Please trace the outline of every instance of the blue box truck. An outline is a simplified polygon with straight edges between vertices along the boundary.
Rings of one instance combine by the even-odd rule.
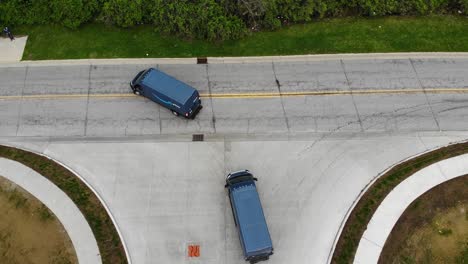
[[[241,246],[243,250],[245,260],[254,263],[264,260],[268,260],[269,256],[273,254],[273,247],[267,224],[264,215],[262,207],[255,183],[256,179],[247,169],[242,171],[234,172],[227,175],[225,188],[228,188],[229,197],[235,224],[238,230]]]
[[[181,115],[187,118],[194,118],[201,109],[202,107],[200,97],[198,91],[194,88],[157,69],[149,68],[149,69],[139,72],[130,83],[130,86],[134,94],[143,96],[171,110],[173,114],[177,116]]]

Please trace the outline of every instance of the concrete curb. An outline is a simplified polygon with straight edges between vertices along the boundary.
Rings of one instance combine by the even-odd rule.
[[[364,233],[361,239],[353,262],[359,264],[372,263],[377,263],[386,241],[396,223],[409,205],[419,197],[436,186],[450,180],[464,175],[468,173],[468,166],[466,166],[468,158],[468,154],[464,154],[440,161],[418,171],[406,179],[393,189],[384,199],[375,212],[368,224],[367,229]]]
[[[468,52],[435,52],[423,53],[417,52],[413,53],[370,53],[356,54],[352,53],[346,54],[331,54],[303,55],[281,56],[235,57],[208,57],[208,64],[240,63],[283,62],[316,61],[339,60],[361,60],[384,59],[425,59],[448,58],[468,58]]]
[[[364,195],[382,175],[384,175],[389,171],[400,164],[409,160],[416,158],[425,154],[429,152],[433,151],[449,146],[468,142],[468,140],[462,140],[464,141],[453,142],[449,144],[435,148],[426,150],[426,151],[417,154],[406,158],[394,164],[380,173],[371,180],[359,194],[353,202],[352,206],[348,210],[340,225],[338,232],[336,234],[335,239],[333,243],[333,247],[330,250],[328,258],[326,263],[330,264],[335,250],[342,233],[345,225],[350,215],[356,206]],[[369,222],[369,223],[373,220],[373,216]],[[411,176],[407,178],[408,180]],[[360,244],[362,240],[361,237]],[[436,164],[440,162],[434,163]],[[377,212],[378,208],[376,211]]]
[[[128,263],[128,264],[132,264],[132,263],[128,248],[126,244],[121,231],[114,217],[109,208],[105,202],[95,189],[82,177],[70,167],[55,159],[41,152],[34,150],[8,144],[2,143],[3,145],[19,149],[33,153],[44,157],[57,163],[65,168],[71,172],[79,179],[94,193],[101,203],[105,209],[115,227],[120,239],[123,246]]]
[[[411,52],[407,53],[371,53],[355,54],[351,53],[347,54],[318,54],[302,55],[280,56],[262,56],[240,57],[207,57],[207,64],[237,64],[260,63],[291,62],[309,62],[318,61],[341,60],[381,60],[404,59],[447,59],[468,58],[468,52]],[[47,60],[12,62],[8,62],[0,63],[0,67],[48,66],[69,65],[125,65],[148,64],[197,64],[198,58],[127,58],[105,59],[88,59],[66,60]]]
[[[20,186],[34,196],[50,209],[55,215],[64,228],[73,245],[77,257],[78,263],[102,263],[101,255],[94,235],[88,222],[77,206],[62,190],[49,180],[42,175],[27,166],[16,161],[4,158],[0,158],[0,175]]]

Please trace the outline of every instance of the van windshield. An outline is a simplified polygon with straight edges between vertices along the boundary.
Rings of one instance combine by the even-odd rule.
[[[137,84],[141,82],[140,81],[144,78],[145,75],[148,71],[148,69],[140,72],[139,72],[135,78],[134,82],[132,82]]]
[[[246,181],[251,181],[253,180],[253,176],[249,175],[244,175],[246,176],[239,176],[232,179],[230,179],[229,178],[228,183],[231,185]]]

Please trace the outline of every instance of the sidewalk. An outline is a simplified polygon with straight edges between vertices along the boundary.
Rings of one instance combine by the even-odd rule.
[[[468,173],[468,154],[465,154],[441,161],[431,165],[417,172],[398,185],[383,201],[376,211],[368,225],[361,239],[355,256],[354,263],[359,264],[377,263],[384,244],[396,223],[407,207],[416,199],[424,193],[437,185],[449,180]]]
[[[17,184],[26,190],[41,201],[45,205],[55,214],[65,229],[73,244],[79,263],[86,263],[101,264],[101,259],[96,240],[88,223],[82,214],[73,202],[65,193],[44,177],[28,167],[20,163],[8,159],[0,158],[0,175]]]
[[[259,64],[285,62],[309,62],[332,61],[341,60],[345,61],[354,60],[386,60],[427,59],[468,59],[468,52],[407,52],[405,53],[360,53],[356,54],[352,53],[344,54],[320,54],[298,55],[276,56],[262,56],[240,57],[207,57],[207,64]],[[79,59],[49,60],[24,60],[20,62],[21,56],[15,61],[10,61],[10,64],[5,64],[5,67],[20,66],[41,66],[74,65],[125,65],[148,64],[156,65],[157,64],[188,64],[190,65],[197,64],[197,58],[193,57],[189,58],[135,58]],[[0,62],[2,62],[2,58],[0,54]],[[9,62],[4,59],[3,62]],[[4,41],[2,38],[0,41]],[[19,52],[19,48],[16,52]]]
[[[0,63],[6,63],[19,62],[22,58],[25,47],[27,40],[28,36],[23,36],[25,37],[19,37],[15,38],[12,42],[9,38],[0,37]]]

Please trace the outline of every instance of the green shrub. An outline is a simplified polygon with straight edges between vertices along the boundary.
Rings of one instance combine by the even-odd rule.
[[[468,0],[460,0],[460,4],[459,2],[460,8],[461,10],[460,11],[466,15],[468,15]]]
[[[126,27],[132,26],[139,23],[143,22],[143,11],[144,7],[143,4],[143,0],[109,0],[104,3],[103,12],[104,17],[108,20],[119,26]]]
[[[93,16],[95,12],[99,7],[99,2],[96,0],[49,0],[48,3],[51,9],[51,17],[52,21],[63,25],[69,28],[76,28],[80,25],[90,20]]]
[[[50,21],[50,9],[48,5],[48,1],[46,0],[24,1],[26,0],[4,0],[0,2],[0,24],[9,25],[19,25],[24,24],[28,25],[37,24],[44,24]]]
[[[245,27],[241,19],[235,16],[226,14],[224,9],[214,0],[207,0],[191,1],[183,0],[179,1],[165,0],[155,0],[152,9],[151,16],[153,22],[160,31],[189,38],[201,38],[211,40],[221,40],[234,39],[240,37],[244,32]]]
[[[316,18],[344,16],[422,15],[452,13],[461,13],[468,14],[468,0],[176,0],[28,0],[0,0],[0,25],[25,25],[55,23],[63,25],[69,28],[75,28],[92,19],[99,21],[104,20],[121,27],[129,27],[140,23],[153,24],[159,31],[187,38],[197,38],[215,41],[241,38],[247,30],[270,29],[277,29],[286,24],[308,22]]]

